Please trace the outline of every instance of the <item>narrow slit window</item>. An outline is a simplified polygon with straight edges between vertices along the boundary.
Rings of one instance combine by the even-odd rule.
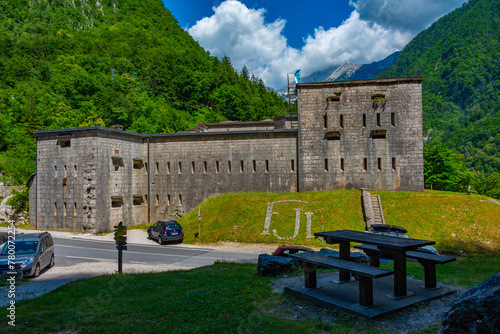
[[[381,171],[382,169],[382,167],[381,158],[378,158],[377,160],[378,170]]]
[[[179,205],[182,205],[182,194],[179,194]]]
[[[169,207],[171,202],[171,198],[170,194],[167,194],[167,204]]]
[[[204,161],[204,172],[206,175],[207,171],[207,161]]]
[[[380,113],[377,113],[377,117],[376,115],[377,119],[377,127],[380,127],[381,125],[381,120]]]
[[[291,161],[291,172],[295,172],[295,163],[293,158]]]
[[[244,171],[244,163],[242,159],[240,162],[240,172],[243,173]]]
[[[218,174],[220,171],[219,161],[216,161],[216,173]]]
[[[228,173],[231,173],[231,161],[228,161]]]
[[[144,164],[145,168],[145,174],[147,174],[149,170],[148,169],[148,163],[147,162]]]
[[[64,176],[66,179],[67,175],[67,167],[68,166],[64,165]]]
[[[392,169],[395,170],[396,170],[396,159],[394,156],[392,159]]]
[[[167,174],[170,174],[170,162],[167,162]]]
[[[77,175],[77,165],[74,165],[74,177],[78,176]]]
[[[159,174],[159,162],[156,162],[156,174]]]
[[[253,173],[257,172],[256,171],[256,160],[253,160],[252,163]]]
[[[76,218],[77,214],[77,204],[76,202],[72,203],[74,204],[73,209],[73,216],[75,216]]]
[[[363,167],[364,171],[367,171],[367,158],[364,158],[363,161]]]
[[[192,167],[191,170],[192,174],[196,173],[195,172],[195,163],[193,160],[191,166]]]
[[[63,204],[63,215],[66,216],[67,214],[67,205],[65,201]]]
[[[267,174],[269,171],[269,160],[265,160],[265,170]]]
[[[156,203],[155,203],[157,207],[159,204],[159,194],[156,194]]]
[[[324,128],[327,129],[328,127],[327,117],[326,113],[323,117]]]
[[[324,168],[325,166],[325,170],[327,173],[329,169],[328,166],[329,168],[328,163],[328,159],[325,159],[325,163]]]
[[[178,173],[181,174],[182,172],[182,162],[178,162]]]
[[[362,126],[365,127],[366,127],[366,114],[363,114],[362,117]]]
[[[391,126],[393,126],[394,128],[395,124],[395,114],[393,111],[391,114]]]
[[[340,165],[341,165],[340,168],[341,166],[341,171],[344,171],[344,158],[341,158]]]
[[[57,216],[57,202],[54,202],[54,216]]]
[[[57,177],[57,166],[54,166],[55,173],[54,176]]]
[[[339,124],[340,128],[343,128],[344,126],[344,115],[340,114],[339,119]]]

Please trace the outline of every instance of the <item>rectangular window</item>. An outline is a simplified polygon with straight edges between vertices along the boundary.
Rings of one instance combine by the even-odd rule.
[[[137,206],[138,205],[143,205],[141,204],[145,201],[144,200],[143,196],[139,195],[134,195],[133,198],[133,205]]]
[[[240,172],[243,173],[244,171],[244,163],[242,159],[240,162]]]
[[[231,161],[228,161],[228,173],[231,173]]]
[[[144,165],[143,166],[143,161],[140,159],[133,159],[133,169],[142,169]]]
[[[328,163],[328,159],[325,159],[325,163],[324,168],[325,166],[325,171],[328,172],[328,166],[329,168]]]
[[[267,174],[269,171],[269,161],[267,160],[265,160],[265,170]]]
[[[362,117],[362,126],[365,127],[366,127],[366,114],[363,114]]]
[[[181,174],[182,172],[182,162],[178,162],[178,173]]]
[[[119,157],[111,157],[113,168],[114,166],[115,171],[119,171],[120,167],[124,167],[124,165],[123,158]]]
[[[218,174],[220,170],[219,167],[220,169],[219,165],[219,161],[216,161],[216,173]]]
[[[256,171],[256,162],[254,159],[252,162],[253,173],[257,172]]]
[[[204,161],[204,172],[206,175],[207,171],[207,161]]]
[[[344,126],[344,115],[341,114],[339,117],[339,124],[340,128],[343,128]]]
[[[170,174],[170,162],[167,162],[167,174]]]
[[[394,156],[392,159],[392,169],[395,170],[396,170],[396,159]]]
[[[341,162],[340,160],[341,166],[341,171],[344,171],[344,158],[341,158]]]
[[[323,117],[324,128],[327,129],[328,127],[327,120],[327,116],[326,113]]]
[[[112,203],[111,203],[113,208],[121,207],[123,204],[123,198],[121,197],[112,197]]]
[[[393,111],[391,114],[391,126],[395,126],[395,114]]]
[[[293,158],[291,161],[291,172],[295,172],[295,164]]]
[[[367,158],[364,158],[363,161],[363,167],[364,171],[367,171]]]
[[[378,158],[377,160],[378,170],[381,171],[382,169],[382,167],[381,158]]]
[[[192,174],[196,173],[195,172],[195,163],[193,160],[191,165],[192,169]]]
[[[380,113],[377,113],[377,127],[380,127],[381,125],[381,120]]]

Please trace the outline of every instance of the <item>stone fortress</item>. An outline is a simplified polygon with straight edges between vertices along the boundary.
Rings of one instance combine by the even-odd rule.
[[[161,218],[177,218],[190,211],[209,197],[237,192],[307,192],[331,190],[368,188],[372,190],[423,191],[422,77],[318,83],[305,83],[297,85],[298,114],[281,116],[274,119],[254,122],[229,122],[201,124],[182,133],[168,134],[141,134],[128,132],[118,128],[91,127],[37,131],[37,171],[30,181],[30,215],[32,224],[44,229],[96,232],[110,231],[121,221],[128,226],[144,223],[152,223]]]

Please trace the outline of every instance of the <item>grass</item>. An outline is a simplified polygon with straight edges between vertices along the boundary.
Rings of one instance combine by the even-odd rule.
[[[324,216],[323,230],[351,229],[363,231],[365,227],[363,216],[360,191],[343,191],[271,194],[265,193],[246,193],[230,194],[212,198],[201,204],[202,219],[201,224],[201,243],[208,243],[227,241],[255,243],[281,243],[321,247],[325,245],[321,240],[307,237],[306,227],[307,223],[306,212],[312,212],[311,229],[313,234],[322,230],[321,217]],[[434,240],[439,251],[460,256],[498,256],[500,252],[500,205],[490,202],[485,196],[435,191],[426,191],[422,193],[396,192],[371,192],[381,196],[386,223],[407,228],[409,237]],[[195,236],[198,231],[198,207],[179,219],[185,230],[185,243],[199,243]],[[287,240],[279,240],[272,232],[275,228],[278,235],[284,237],[294,236],[296,208],[302,209],[300,216],[301,220],[298,237]],[[263,235],[268,203],[274,202],[272,211],[278,213],[272,215],[269,235]],[[283,204],[276,201],[299,200],[307,203],[288,202]]]
[[[0,332],[25,333],[192,333],[204,332],[213,333],[385,333],[376,321],[314,307],[318,316],[306,315],[294,320],[292,309],[304,306],[308,303],[279,293],[271,293],[272,278],[257,277],[255,265],[249,264],[217,263],[211,266],[185,271],[130,275],[114,274],[76,281],[35,299],[16,303],[16,328],[11,327],[4,321],[0,321]],[[470,288],[498,271],[500,258],[464,259],[438,267],[438,280],[447,284],[459,284]],[[423,270],[419,263],[409,263],[408,273],[421,279]],[[436,333],[435,327],[426,329],[415,329],[422,333]],[[325,323],[318,315],[327,315],[336,320]],[[0,316],[5,319],[6,309],[2,308]]]

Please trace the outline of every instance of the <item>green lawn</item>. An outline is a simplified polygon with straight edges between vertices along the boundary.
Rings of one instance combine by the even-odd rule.
[[[328,314],[336,319],[328,324],[313,315],[296,320],[289,319],[290,308],[300,304],[308,303],[270,290],[272,279],[256,276],[256,265],[246,264],[215,263],[215,265],[191,270],[149,274],[122,275],[117,274],[76,281],[38,298],[16,303],[16,328],[7,326],[4,307],[1,312],[0,332],[35,333],[195,333],[203,332],[208,333],[385,333],[376,326],[377,322],[331,310],[317,309],[319,314]],[[438,281],[448,284],[472,287],[497,272],[500,265],[500,258],[475,258],[465,259],[438,267]],[[423,268],[414,262],[408,265],[408,274],[422,279]],[[435,332],[435,329],[418,329],[422,332]]]

